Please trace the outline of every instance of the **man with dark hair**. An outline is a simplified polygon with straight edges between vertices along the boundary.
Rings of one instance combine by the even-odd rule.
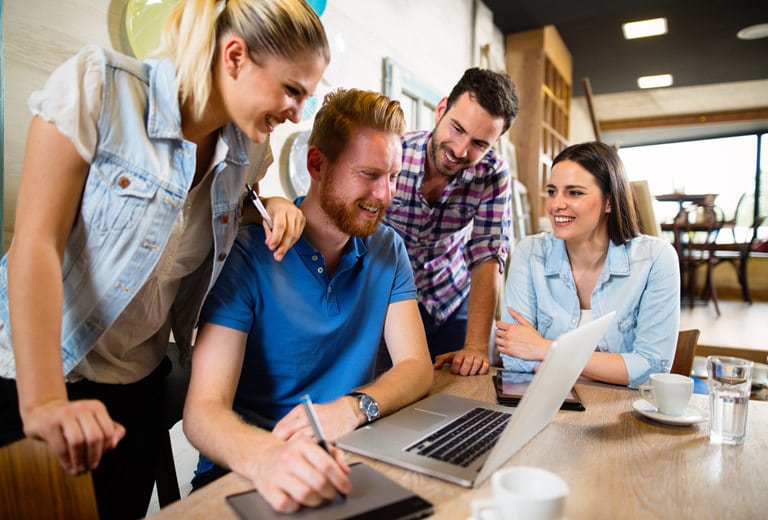
[[[488,349],[504,267],[508,255],[511,220],[510,173],[506,162],[490,148],[508,129],[518,112],[518,101],[515,87],[508,75],[471,67],[467,70],[448,96],[440,101],[436,108],[437,123],[433,131],[410,132],[403,137],[403,169],[398,177],[396,192],[384,221],[402,236],[407,247],[418,290],[419,306],[426,331],[430,351],[436,368],[450,363],[453,372],[468,375],[487,373],[489,366]]]

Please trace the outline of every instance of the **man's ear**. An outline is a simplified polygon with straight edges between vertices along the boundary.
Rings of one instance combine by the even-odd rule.
[[[222,65],[223,69],[232,79],[236,79],[249,58],[247,47],[244,41],[241,37],[233,36],[223,40],[221,45]]]
[[[317,146],[312,145],[307,149],[307,169],[312,179],[316,181],[321,181],[322,179],[324,168],[327,163],[327,159]]]
[[[441,119],[446,110],[447,106],[447,101],[448,103],[447,97],[443,97],[438,103],[436,106],[435,111],[435,118],[438,122]]]

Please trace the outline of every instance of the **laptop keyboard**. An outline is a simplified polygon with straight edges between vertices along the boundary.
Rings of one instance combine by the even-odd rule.
[[[511,417],[511,414],[478,407],[469,411],[427,437],[405,450],[408,451],[461,466],[466,467],[489,450],[493,446]]]

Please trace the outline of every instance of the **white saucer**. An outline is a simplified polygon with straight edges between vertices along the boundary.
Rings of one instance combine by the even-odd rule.
[[[662,423],[681,426],[694,424],[706,420],[709,416],[708,412],[700,408],[690,405],[686,409],[681,416],[670,416],[665,414],[659,413],[654,405],[644,399],[639,399],[633,403],[633,408],[642,415],[651,419]]]

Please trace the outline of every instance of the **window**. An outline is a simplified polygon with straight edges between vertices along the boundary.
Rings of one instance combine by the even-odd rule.
[[[383,94],[391,98],[400,101],[406,120],[408,130],[433,130],[435,123],[435,107],[443,96],[420,80],[397,65],[389,58],[385,56],[383,64],[384,72],[383,83]]]
[[[723,210],[726,218],[733,218],[739,198],[742,193],[756,191],[756,168],[759,150],[768,150],[768,134],[748,135],[624,148],[619,150],[630,180],[647,180],[651,194],[656,195],[674,192],[719,194],[714,202]],[[654,210],[660,222],[673,220],[679,208],[676,203],[654,201]],[[760,160],[761,170],[765,171],[768,160],[764,152]],[[762,200],[768,195],[762,188]],[[763,215],[768,208],[763,201]],[[760,147],[758,138],[763,143]],[[764,186],[768,183],[763,179]]]

